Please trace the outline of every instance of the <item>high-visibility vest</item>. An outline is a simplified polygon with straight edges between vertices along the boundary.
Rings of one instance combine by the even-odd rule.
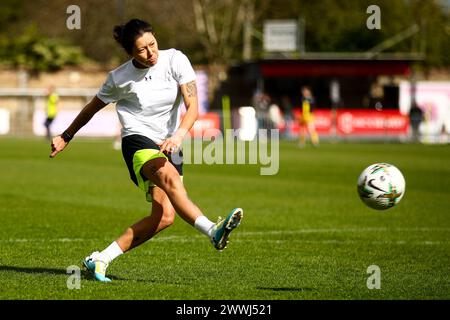
[[[49,118],[53,118],[56,116],[57,112],[57,105],[59,98],[59,96],[55,93],[51,93],[53,94],[50,94],[47,100],[47,117]]]
[[[302,119],[304,122],[308,122],[312,120],[311,105],[309,99],[303,99],[302,104]]]

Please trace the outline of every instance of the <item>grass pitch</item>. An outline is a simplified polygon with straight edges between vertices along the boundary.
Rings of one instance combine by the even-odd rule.
[[[294,142],[282,142],[280,146],[280,169],[278,175],[261,177],[259,165],[185,165],[185,182],[190,196],[212,221],[238,206],[244,208],[244,218],[240,227],[232,234],[228,248],[219,254],[206,238],[178,217],[174,225],[143,245],[115,260],[107,271],[113,283],[98,283],[82,277],[79,289],[69,289],[67,268],[72,265],[81,266],[81,260],[93,251],[105,248],[128,226],[149,213],[149,207],[139,189],[132,184],[120,152],[112,150],[112,141],[75,139],[66,150],[55,159],[48,159],[49,147],[44,140],[0,138],[0,299],[221,299],[450,299],[450,147],[444,146],[389,144],[323,144],[319,149],[299,149]],[[404,174],[406,181],[406,193],[399,206],[383,212],[373,210],[363,205],[356,194],[356,180],[362,170],[374,162],[388,162],[397,166]],[[377,265],[381,272],[381,289],[368,289],[367,282],[371,274],[366,272],[370,265]]]

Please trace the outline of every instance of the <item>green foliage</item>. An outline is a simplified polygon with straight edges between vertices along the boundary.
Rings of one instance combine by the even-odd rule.
[[[8,27],[8,25],[20,19],[23,8],[23,0],[1,0],[0,3],[0,32],[4,30]]]
[[[292,19],[305,18],[305,44],[307,52],[365,52],[416,24],[421,28],[419,32],[389,48],[384,52],[422,52],[426,54],[425,66],[450,66],[450,37],[449,11],[444,8],[445,0],[321,0],[317,1],[305,0],[245,0],[254,3],[254,17],[253,58],[263,57],[261,32],[264,21],[270,19]],[[82,29],[74,31],[67,30],[65,23],[67,6],[72,3],[68,0],[53,1],[39,0],[30,1],[20,0],[1,0],[0,8],[0,56],[4,56],[5,47],[3,38],[22,33],[23,26],[32,23],[37,26],[41,35],[48,38],[63,39],[80,47],[88,58],[104,63],[125,59],[126,55],[112,39],[111,32],[114,25],[124,22],[131,18],[138,17],[148,20],[154,25],[161,49],[172,47],[178,48],[186,52],[194,63],[204,63],[210,60],[201,34],[196,27],[196,20],[193,8],[193,1],[170,0],[160,1],[136,0],[131,1],[83,0],[76,1],[82,10]],[[230,35],[230,18],[237,16],[231,4],[238,2],[228,0],[200,1],[207,4],[208,23],[215,23],[217,40]],[[42,54],[46,57],[52,56],[56,65],[61,65],[60,58],[76,55],[74,51],[61,42],[39,40],[46,49],[30,47],[32,57],[38,56],[34,61],[35,69],[45,68],[38,61]],[[230,42],[224,42],[226,51],[220,50],[217,59],[226,61],[242,59],[242,32],[236,32],[236,38]],[[368,5],[377,4],[381,10],[381,30],[367,30],[366,21],[370,14],[366,12]],[[102,8],[102,16],[109,19],[98,19],[98,7]],[[208,46],[217,49],[218,45],[212,41]],[[56,67],[51,62],[48,67],[49,71]],[[7,61],[15,61],[10,56]],[[70,63],[71,59],[64,59]]]
[[[27,69],[33,73],[37,73],[47,71],[56,71],[67,65],[76,65],[82,62],[83,56],[82,52],[80,48],[68,45],[61,41],[44,37],[38,34],[35,27],[30,27],[18,37],[5,38],[0,41],[0,58],[5,64],[17,67],[21,67]]]
[[[275,1],[268,1],[270,4],[265,12],[261,13],[260,25],[266,19],[295,19],[301,16],[305,22],[305,43],[307,52],[364,52],[391,38],[415,24],[420,27],[420,32],[389,48],[384,52],[423,52],[426,56],[425,65],[435,66],[450,65],[450,59],[450,38],[449,12],[445,10],[439,1],[421,0],[380,0],[376,1],[364,0],[323,0],[317,1],[300,0],[296,1],[284,1],[282,5]],[[366,26],[366,21],[370,14],[366,13],[367,7],[373,4],[379,5],[381,13],[381,30],[369,30]]]

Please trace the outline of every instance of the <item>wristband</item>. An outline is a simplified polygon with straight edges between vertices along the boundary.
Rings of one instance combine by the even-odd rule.
[[[67,143],[71,141],[69,140],[72,140],[72,136],[71,136],[65,131],[61,134],[61,138]]]

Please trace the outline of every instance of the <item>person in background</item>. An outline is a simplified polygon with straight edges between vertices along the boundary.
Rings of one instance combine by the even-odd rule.
[[[283,95],[281,99],[281,105],[284,116],[285,125],[286,125],[284,133],[284,137],[288,139],[292,139],[292,131],[293,121],[294,117],[292,113],[292,104],[289,96],[287,95]]]
[[[314,121],[314,116],[315,100],[309,87],[306,86],[301,89],[302,98],[301,103],[301,115],[299,125],[300,125],[299,146],[301,147],[305,146],[307,133],[309,134],[311,139],[312,145],[316,147],[319,145],[319,137],[316,131]]]
[[[269,114],[269,107],[271,103],[271,99],[269,95],[264,92],[258,91],[254,94],[253,99],[253,104],[255,108],[258,124],[258,129],[269,129],[270,123]]]
[[[272,103],[269,108],[269,117],[271,122],[271,126],[270,129],[276,129],[283,130],[285,127],[285,121],[283,115],[283,114],[280,108],[276,103]]]
[[[420,130],[419,132],[420,125],[424,118],[423,112],[421,108],[420,108],[414,103],[411,108],[409,114],[410,123],[411,131],[411,141],[414,142],[419,142],[420,140]]]
[[[122,143],[122,139],[121,130],[122,129],[120,123],[118,123],[117,126],[117,132],[115,136],[114,135],[113,145],[113,149],[118,151],[121,150]]]
[[[44,124],[44,125],[46,129],[46,136],[49,141],[53,140],[52,139],[52,136],[50,128],[58,112],[58,107],[59,97],[55,90],[54,86],[53,85],[48,88],[47,94],[46,107],[46,120]]]

